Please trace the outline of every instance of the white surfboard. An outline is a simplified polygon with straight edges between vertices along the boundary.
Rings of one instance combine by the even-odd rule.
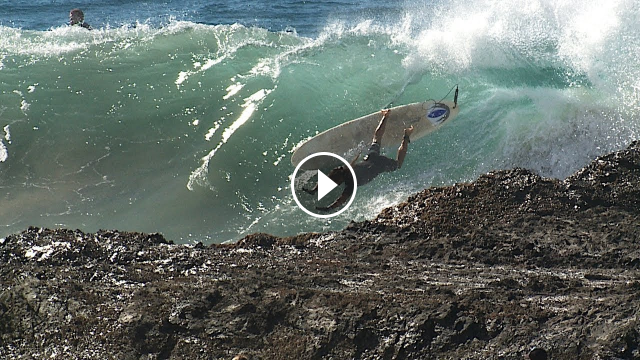
[[[348,161],[352,161],[360,152],[365,153],[371,143],[375,131],[382,117],[380,111],[349,121],[325,131],[308,140],[295,150],[290,161],[296,167],[305,157],[318,152],[331,152],[342,157]],[[430,100],[423,102],[410,104],[392,108],[389,113],[383,137],[381,141],[381,147],[398,147],[402,141],[405,128],[414,125],[414,130],[411,136],[412,142],[432,132],[444,124],[456,117],[459,111],[459,106],[455,106],[453,102],[445,101],[437,102]],[[335,165],[323,162],[332,160],[328,157],[316,157],[303,164],[303,169],[314,169],[325,168]]]

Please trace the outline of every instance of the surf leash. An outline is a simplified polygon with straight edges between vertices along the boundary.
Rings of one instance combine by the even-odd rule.
[[[414,75],[409,76],[399,91],[393,98],[386,106],[382,107],[382,109],[386,109],[390,107],[405,91],[408,86],[408,85],[417,83],[422,77],[422,75],[417,73],[412,74]]]
[[[433,104],[438,104],[442,103],[442,101],[448,97],[454,89],[455,87],[454,100],[454,110],[457,106],[458,94],[459,94],[458,83],[451,88],[445,96],[438,101],[432,98],[427,99],[424,101],[432,101],[435,103]]]
[[[440,103],[449,96],[454,89],[455,89],[454,96],[454,104],[453,108],[455,109],[457,106],[459,91],[459,84],[455,84],[447,93],[447,94],[438,101],[432,98],[424,100],[426,101],[430,101],[428,100],[434,101],[434,103]],[[390,107],[399,97],[405,91],[406,87],[410,84],[412,79],[409,79],[404,85],[399,93],[395,96],[393,100],[384,107],[381,109],[386,109]]]
[[[445,96],[436,103],[440,103],[449,96],[454,89],[455,87],[454,100],[454,108],[458,107],[457,106],[457,103],[459,91],[458,88],[458,84],[457,84],[453,86]],[[434,101],[435,103],[435,100]]]

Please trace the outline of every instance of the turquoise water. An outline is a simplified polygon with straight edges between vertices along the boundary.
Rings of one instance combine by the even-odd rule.
[[[45,1],[33,3],[51,12],[60,8],[60,19],[49,16],[50,25],[32,17],[20,23],[7,18],[20,7],[9,1],[0,24],[0,238],[32,225],[86,230],[111,229],[159,232],[178,242],[224,242],[258,231],[282,235],[343,228],[348,222],[372,218],[383,208],[405,200],[408,195],[427,187],[472,180],[489,170],[521,166],[546,176],[563,178],[601,154],[620,148],[639,137],[640,111],[640,5],[633,1],[510,1],[443,1],[419,1],[380,6],[373,2],[294,2],[288,7],[253,1],[246,12],[234,2],[225,2],[223,15],[207,10],[206,4],[120,2],[128,11],[118,18],[116,2],[86,6],[87,20],[97,30],[91,31],[63,26],[70,6],[60,7]],[[345,121],[380,109],[392,101],[398,105],[444,96],[456,84],[460,84],[460,116],[432,135],[413,142],[402,170],[385,174],[359,191],[352,208],[331,221],[311,218],[296,207],[289,188],[292,150],[309,137]]]

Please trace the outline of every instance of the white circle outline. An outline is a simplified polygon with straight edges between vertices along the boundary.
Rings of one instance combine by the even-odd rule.
[[[291,180],[291,187],[292,193],[294,200],[300,209],[312,216],[317,218],[321,218],[325,219],[337,216],[349,208],[353,201],[354,201],[357,189],[357,179],[354,171],[351,165],[343,158],[335,154],[328,152],[317,152],[306,157],[297,165],[293,173]],[[339,160],[346,165],[350,172],[354,181],[354,188],[350,199],[346,206],[345,206],[339,211],[335,213],[323,215],[314,213],[309,210],[301,204],[295,192],[295,179],[298,172],[302,165],[309,160],[313,158],[320,156],[330,156],[335,158]]]

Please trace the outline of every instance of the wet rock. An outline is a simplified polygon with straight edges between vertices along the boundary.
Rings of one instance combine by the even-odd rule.
[[[407,202],[386,209],[375,219],[351,224],[342,231],[282,238],[267,234],[251,235],[233,245],[176,245],[159,234],[130,233],[111,230],[87,233],[77,230],[32,228],[0,240],[0,358],[238,359],[525,359],[639,359],[640,342],[640,275],[640,143],[633,143],[626,149],[599,158],[565,180],[543,178],[523,168],[491,172],[470,183],[428,189],[410,197]]]
[[[530,360],[547,360],[548,358],[547,352],[544,349],[540,348],[534,348],[528,353],[527,358]]]

